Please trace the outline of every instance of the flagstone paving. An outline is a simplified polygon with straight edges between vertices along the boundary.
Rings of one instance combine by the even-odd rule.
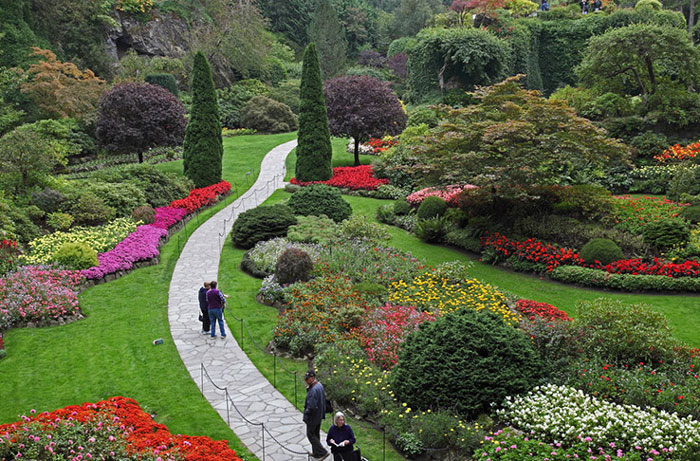
[[[173,272],[169,292],[169,320],[172,338],[183,361],[191,376],[210,403],[233,430],[239,438],[260,460],[280,461],[307,460],[309,447],[301,414],[255,367],[227,329],[226,339],[201,334],[197,293],[204,280],[217,280],[221,248],[226,242],[234,220],[243,211],[254,208],[268,198],[275,190],[284,186],[285,158],[296,145],[296,140],[275,147],[263,158],[258,179],[248,191],[199,227],[188,239]]]

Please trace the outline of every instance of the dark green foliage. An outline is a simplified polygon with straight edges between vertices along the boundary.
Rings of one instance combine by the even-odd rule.
[[[82,242],[65,243],[54,255],[54,260],[59,264],[71,270],[82,270],[98,265],[97,252],[87,244]]]
[[[145,77],[145,81],[150,84],[161,86],[171,92],[176,98],[179,94],[177,83],[175,78],[172,74],[168,73],[159,73],[157,74],[150,74]]]
[[[434,322],[424,322],[418,330],[406,339],[397,364],[392,370],[391,383],[398,400],[406,403],[413,409],[423,410],[452,409],[462,416],[471,418],[489,409],[490,402],[498,402],[507,396],[525,392],[535,385],[541,368],[541,364],[527,337],[519,330],[507,324],[491,312],[478,312],[468,309],[438,317]]]
[[[461,209],[452,207],[447,209],[444,215],[448,223],[459,228],[464,228],[468,223],[469,215]]]
[[[667,193],[668,197],[672,200],[679,200],[682,193],[683,194],[696,195],[700,194],[700,168],[679,168],[667,183],[661,185]]]
[[[470,229],[464,228],[466,229],[454,229],[448,232],[445,236],[445,242],[476,254],[481,254],[481,242],[478,237],[474,236],[474,232]]]
[[[662,134],[650,132],[644,132],[632,138],[629,143],[636,151],[637,158],[637,162],[651,164],[655,155],[660,154],[668,147],[669,142],[666,136]]]
[[[275,278],[281,285],[294,283],[300,281],[305,282],[309,280],[311,271],[313,268],[313,263],[309,255],[302,250],[295,248],[288,248],[278,258],[275,268]]]
[[[399,215],[405,215],[410,213],[413,209],[409,203],[404,199],[399,199],[394,202],[393,209],[394,214]]]
[[[287,105],[263,96],[256,96],[250,100],[244,108],[241,115],[241,123],[244,128],[254,129],[261,132],[268,133],[275,133],[288,132],[296,130],[298,126],[298,121],[296,116]]]
[[[105,204],[114,209],[117,217],[129,217],[134,209],[147,203],[146,197],[142,191],[137,185],[130,183],[118,183],[118,184],[103,182],[91,182],[84,187],[85,191],[90,192],[104,200]]]
[[[296,218],[291,210],[287,205],[280,204],[269,206],[262,206],[246,211],[239,216],[233,225],[231,233],[232,243],[237,247],[246,249],[251,248],[259,241],[268,240],[276,237],[285,236],[289,227],[296,224]]]
[[[309,40],[317,47],[323,79],[326,80],[342,73],[346,63],[347,43],[344,29],[333,6],[329,0],[318,0],[313,14],[313,18],[308,29]]]
[[[32,204],[36,205],[42,210],[47,213],[55,212],[60,210],[66,198],[61,192],[50,188],[44,188],[43,190],[32,193]]]
[[[694,205],[688,206],[683,208],[680,215],[689,221],[694,224],[700,223],[700,205]]]
[[[393,225],[395,220],[396,216],[393,205],[383,205],[378,207],[376,213],[376,217],[379,222],[386,224]]]
[[[308,186],[293,194],[289,199],[288,203],[295,215],[314,215],[316,216],[325,215],[338,223],[346,219],[352,215],[352,209],[349,203],[343,199],[339,191],[335,188],[320,184]]]
[[[573,216],[585,220],[598,220],[608,216],[612,212],[613,204],[610,192],[599,186],[585,185],[575,185],[566,187],[556,187],[551,190],[559,201],[553,205],[553,212]]]
[[[299,114],[300,96],[300,79],[290,79],[282,82],[277,86],[269,90],[268,97],[274,100],[287,105],[295,114]]]
[[[260,0],[259,4],[262,11],[269,20],[271,26],[274,31],[282,33],[287,38],[297,45],[302,47],[307,41],[307,30],[312,14],[313,2],[305,0],[287,0],[283,1],[273,0]]]
[[[144,224],[150,224],[154,222],[155,215],[155,211],[152,207],[148,206],[139,206],[132,211],[131,216],[134,221],[140,221]]]
[[[623,253],[616,243],[608,239],[601,238],[597,238],[591,240],[584,245],[580,252],[581,257],[587,264],[594,264],[597,260],[600,264],[605,265],[623,259]]]
[[[192,183],[185,178],[162,172],[152,165],[146,164],[134,164],[103,171],[98,171],[89,176],[94,180],[113,183],[123,183],[127,182],[135,185],[142,191],[148,202],[152,207],[168,206],[172,201],[186,197],[192,187]]]
[[[106,223],[115,217],[115,209],[107,205],[103,199],[91,192],[83,192],[81,191],[75,200],[71,207],[70,212],[75,219],[76,224],[81,225],[94,226]]]
[[[332,157],[332,150],[326,105],[323,90],[317,53],[313,42],[307,46],[304,55],[300,94],[299,125],[296,168],[295,173],[296,178],[301,181],[324,181],[330,179],[332,175],[331,161]]]
[[[3,210],[1,222],[7,220],[8,222],[5,228],[8,233],[7,236],[18,241],[19,243],[26,244],[41,235],[41,229],[34,223],[32,221],[22,208],[13,206],[9,206],[8,208]]]
[[[645,225],[642,232],[644,241],[648,244],[659,249],[666,249],[687,242],[690,236],[690,231],[688,225],[684,220],[675,218],[666,218]]]
[[[447,232],[447,221],[444,216],[435,216],[435,217],[424,219],[419,219],[414,228],[414,232],[419,239],[428,243],[438,243],[443,241]]]
[[[29,25],[32,21],[32,4],[27,0],[6,0],[0,3],[0,49],[3,51],[0,54],[0,67],[13,67],[17,66],[26,67],[32,59],[29,56],[32,46],[39,46],[46,47],[47,42],[36,35]]]
[[[447,205],[444,199],[436,196],[429,196],[424,199],[419,206],[417,210],[417,215],[419,219],[429,219],[435,217],[443,216],[447,209]]]
[[[197,52],[194,59],[192,83],[192,93],[193,97],[190,120],[185,131],[183,162],[184,174],[193,181],[196,188],[200,188],[221,182],[223,152],[223,146],[221,134],[222,129],[219,117],[217,98],[210,68],[206,58],[202,52]]]
[[[249,100],[256,96],[267,96],[270,92],[270,88],[260,81],[255,79],[242,80],[227,88],[217,90],[220,117],[222,125],[228,128],[241,128],[241,112]],[[273,96],[272,99],[279,100]],[[297,85],[297,94],[298,92],[298,83]]]

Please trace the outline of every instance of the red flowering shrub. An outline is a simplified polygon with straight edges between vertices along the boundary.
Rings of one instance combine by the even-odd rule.
[[[4,274],[14,269],[17,265],[18,249],[16,241],[4,239],[0,241],[0,275]]]
[[[375,190],[381,185],[388,184],[388,179],[379,179],[373,176],[372,165],[361,165],[354,167],[339,167],[333,168],[333,176],[328,181],[322,181],[302,182],[293,177],[290,182],[297,185],[305,186],[313,184],[324,184],[335,187],[342,188],[347,188],[353,190]]]
[[[109,459],[122,459],[137,460],[148,459],[202,461],[213,459],[228,461],[240,461],[239,457],[230,449],[225,441],[215,441],[203,436],[172,435],[166,426],[157,423],[141,409],[136,401],[122,397],[113,397],[103,401],[70,406],[50,412],[45,412],[32,417],[23,416],[21,421],[0,426],[0,458],[5,459]],[[75,458],[75,453],[81,454],[80,458]]]
[[[533,320],[537,317],[547,320],[562,320],[569,321],[573,320],[567,315],[567,313],[551,305],[546,303],[523,299],[521,299],[516,302],[516,310],[531,320]]]
[[[223,181],[203,188],[193,189],[186,198],[171,202],[170,206],[174,208],[184,208],[190,213],[191,213],[204,206],[212,204],[216,202],[218,196],[227,192],[231,189],[231,184],[226,181]]]
[[[374,154],[378,154],[383,152],[390,148],[399,144],[399,138],[387,138],[383,139],[377,138],[371,138],[366,142],[362,144],[371,147]]]
[[[695,142],[684,146],[677,144],[669,147],[662,153],[654,156],[654,159],[661,163],[680,161],[693,158],[700,153],[700,142]]]

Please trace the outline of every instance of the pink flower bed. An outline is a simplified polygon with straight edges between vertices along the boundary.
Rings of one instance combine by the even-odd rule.
[[[456,200],[458,195],[465,190],[476,189],[478,186],[468,184],[464,185],[449,185],[442,188],[426,188],[408,195],[406,199],[408,203],[414,206],[418,206],[424,199],[430,196],[436,196],[441,198],[447,202],[448,204],[453,206],[457,205]]]
[[[388,179],[380,179],[373,176],[372,165],[362,165],[354,167],[339,167],[333,168],[333,175],[330,180],[324,181],[301,182],[294,178],[290,179],[290,183],[303,186],[314,184],[324,184],[335,187],[341,188],[345,188],[353,190],[376,190],[380,185],[384,185],[389,183]]]
[[[161,207],[155,209],[156,213],[154,220],[154,222],[150,225],[162,229],[168,229],[178,222],[182,220],[188,213],[186,209],[182,208]]]

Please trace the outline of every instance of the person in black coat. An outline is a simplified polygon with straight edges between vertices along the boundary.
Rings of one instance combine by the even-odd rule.
[[[200,287],[198,294],[199,305],[201,313],[199,317],[202,324],[202,334],[209,334],[211,326],[208,311],[207,292],[210,288],[210,282],[204,282],[203,287]]]
[[[332,461],[349,461],[353,460],[352,454],[354,450],[355,437],[352,428],[346,422],[345,415],[341,412],[337,412],[334,417],[334,423],[329,430],[327,437],[327,443],[330,447],[334,457]]]
[[[320,438],[320,429],[321,423],[325,416],[326,409],[325,405],[326,401],[323,385],[317,380],[314,370],[308,370],[304,377],[307,387],[307,392],[303,416],[303,421],[306,425],[307,431],[307,437],[312,447],[311,455],[315,460],[320,461],[325,459],[329,456],[329,452],[322,446]]]

